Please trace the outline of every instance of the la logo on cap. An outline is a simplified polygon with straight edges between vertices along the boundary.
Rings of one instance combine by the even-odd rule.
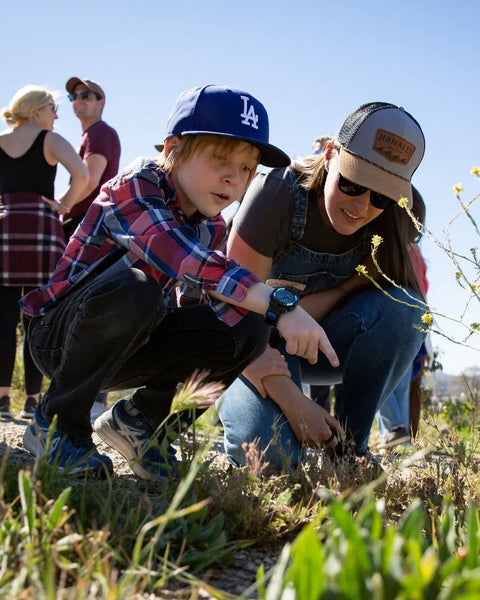
[[[249,125],[255,129],[258,129],[258,116],[255,112],[253,103],[248,108],[248,104],[250,99],[250,97],[241,95],[243,96],[239,96],[244,100],[244,106],[243,113],[239,114],[243,118],[242,123],[243,124]]]

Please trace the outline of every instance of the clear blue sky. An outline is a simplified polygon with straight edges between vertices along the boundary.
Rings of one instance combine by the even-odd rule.
[[[443,227],[459,208],[451,187],[460,181],[465,189],[463,196],[467,200],[480,191],[480,185],[469,172],[480,161],[479,113],[480,109],[478,4],[474,0],[332,1],[240,0],[166,1],[86,0],[80,3],[51,0],[44,2],[25,0],[19,5],[2,6],[2,61],[0,65],[0,105],[5,106],[17,89],[30,82],[63,92],[56,129],[76,147],[81,133],[63,89],[69,76],[89,77],[99,82],[107,93],[104,119],[117,129],[122,143],[121,167],[127,165],[135,156],[156,154],[153,145],[163,141],[164,124],[175,98],[183,89],[207,83],[228,84],[248,90],[266,105],[270,118],[271,141],[291,155],[309,153],[314,136],[337,133],[345,117],[363,102],[382,100],[402,105],[419,120],[427,141],[426,155],[413,180],[427,202],[427,226],[443,240]],[[449,259],[426,239],[421,245],[429,266],[430,302],[447,315],[460,316],[467,296],[457,285]],[[445,371],[454,374],[480,363],[480,353],[448,343],[434,335],[434,346],[440,348]],[[465,250],[479,244],[470,224],[464,219],[452,229],[455,248]],[[480,322],[480,312],[476,301],[467,320]],[[459,337],[462,332],[442,321],[442,328]],[[64,171],[57,178],[57,192],[66,180]],[[471,341],[478,349],[479,336]]]

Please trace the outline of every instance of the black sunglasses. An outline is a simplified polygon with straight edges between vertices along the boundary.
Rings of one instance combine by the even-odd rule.
[[[339,190],[349,196],[359,196],[369,190],[369,188],[360,185],[350,181],[339,173],[338,186]],[[372,190],[370,190],[370,202],[375,208],[384,210],[396,204],[394,200]]]
[[[78,98],[82,100],[86,100],[91,96],[89,95],[93,94],[97,100],[101,100],[102,96],[99,94],[95,92],[91,91],[81,91],[83,92],[76,93],[72,93],[68,94],[68,99],[72,102],[76,100]]]

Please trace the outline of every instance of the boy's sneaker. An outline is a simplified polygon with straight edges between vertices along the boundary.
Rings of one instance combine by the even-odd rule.
[[[54,431],[52,438],[52,442],[48,458],[48,464],[56,467],[59,472],[74,475],[85,475],[95,477],[109,474],[113,474],[113,463],[109,457],[99,453],[91,440],[81,440],[75,439],[58,431]]]
[[[126,458],[132,471],[140,478],[152,481],[160,481],[164,482],[171,476],[178,476],[177,460],[174,454],[167,451],[166,456],[161,452],[153,437],[151,429],[141,415],[132,416],[125,411],[126,400],[120,400],[114,404],[112,408],[103,413],[95,422],[93,428],[95,432],[101,439]]]
[[[37,404],[37,402],[35,398],[31,396],[28,396],[25,401],[24,406],[21,413],[20,412],[20,417],[26,419],[30,419],[33,417]]]
[[[12,416],[10,410],[10,399],[8,395],[6,395],[0,398],[0,418],[4,419],[8,419],[12,418]]]
[[[41,406],[39,403],[35,409],[33,414],[31,423],[27,427],[24,433],[23,442],[24,447],[33,455],[39,458],[43,456],[45,450],[45,446],[47,442],[50,424],[43,416],[41,410]]]

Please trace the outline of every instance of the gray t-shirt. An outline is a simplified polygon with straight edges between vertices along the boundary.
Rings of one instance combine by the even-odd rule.
[[[276,257],[284,252],[291,238],[291,226],[295,204],[292,180],[288,169],[272,169],[257,174],[247,191],[233,222],[233,229],[250,247],[264,256],[272,257],[275,262]],[[303,236],[299,243],[304,247],[315,252],[327,252],[333,254],[340,254],[357,246],[364,235],[363,229],[349,236],[340,234],[332,228],[325,225],[319,209],[317,195],[311,192],[308,197],[307,219]]]

